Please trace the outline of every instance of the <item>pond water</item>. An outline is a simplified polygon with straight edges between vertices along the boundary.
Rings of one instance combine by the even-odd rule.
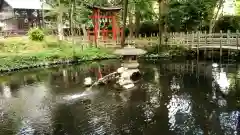
[[[232,135],[240,133],[240,84],[239,80],[240,68],[237,64],[221,64],[209,62],[181,61],[140,62],[140,69],[143,73],[143,77],[137,90],[127,91],[118,91],[110,86],[93,87],[92,91],[86,92],[83,83],[84,78],[89,76],[96,80],[102,74],[103,76],[116,70],[120,65],[119,61],[103,61],[89,64],[45,69],[37,69],[4,75],[0,76],[0,135],[80,135],[169,135],[173,134],[180,135],[223,135]]]

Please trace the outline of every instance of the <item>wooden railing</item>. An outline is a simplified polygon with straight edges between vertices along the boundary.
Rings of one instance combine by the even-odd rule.
[[[240,49],[240,34],[238,31],[234,32],[229,31],[225,33],[222,32],[210,34],[206,32],[198,32],[176,33],[168,33],[167,36],[163,36],[163,45],[171,45],[169,46],[177,45],[181,45],[187,47],[185,48],[198,49],[207,49],[211,48],[212,49],[216,48],[219,49],[219,48],[226,49],[232,49],[236,50]],[[127,37],[126,39],[126,43],[133,42],[135,43],[136,47],[144,47],[156,45],[159,43],[159,38],[157,34],[153,34],[149,36],[145,35],[141,35],[138,37]],[[120,39],[117,39],[117,41],[115,41],[111,39],[103,39],[103,37],[99,37],[98,42],[98,46],[109,47],[120,47]],[[71,41],[79,43],[92,44],[94,44],[94,42],[87,40],[89,39],[84,39],[81,33],[79,33],[73,37],[71,36],[65,36],[65,39]],[[51,33],[51,35],[56,35],[57,37],[57,33]],[[5,35],[2,32],[1,35]]]
[[[200,48],[198,49],[204,48],[206,49],[211,48],[236,49],[240,48],[240,44],[239,46],[240,40],[240,36],[238,31],[234,33],[230,33],[229,31],[226,33],[221,33],[223,32],[209,34],[205,32],[182,33],[170,33],[165,37],[163,37],[163,45],[180,45],[184,46],[188,48]],[[145,46],[149,46],[158,44],[158,37],[154,36],[149,36],[151,37],[143,36],[145,37],[136,38],[132,38],[136,45],[140,47]]]

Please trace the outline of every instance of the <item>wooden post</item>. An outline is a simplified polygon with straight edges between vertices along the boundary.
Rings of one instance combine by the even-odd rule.
[[[194,37],[195,39],[194,34],[194,32],[192,32],[192,37],[191,48],[193,48],[194,42]]]
[[[94,17],[93,15],[94,19],[93,18],[94,21],[94,38],[95,44],[97,47],[97,43],[99,28],[99,10],[97,9],[95,10],[94,11]]]
[[[175,42],[175,32],[173,32],[172,35],[172,40],[171,44],[172,46]]]
[[[190,48],[188,38],[189,33],[187,31],[186,36],[186,41],[187,39],[186,43],[188,48]]]
[[[204,56],[205,58],[207,55],[207,47],[206,49],[207,43],[207,39],[208,35],[206,31],[204,31],[205,41]]]
[[[227,45],[230,45],[230,30],[227,30]]]
[[[194,64],[192,60],[191,67],[191,71],[193,75],[194,69]]]
[[[112,37],[115,42],[117,39],[117,31],[116,18],[116,14],[114,11],[112,17],[111,15],[112,21]]]
[[[231,40],[230,34],[230,30],[227,30],[227,45],[230,46],[230,41],[231,43],[230,38]],[[230,50],[228,47],[228,61],[229,63]]]
[[[152,47],[153,37],[153,33],[151,33],[150,38],[150,44]]]
[[[197,56],[199,56],[199,50],[200,38],[200,32],[198,30],[197,35],[198,39],[197,46]]]
[[[213,33],[208,33],[210,34],[211,42],[210,44],[214,43],[213,42]],[[212,56],[212,62],[213,60],[213,47],[211,50],[211,55],[212,53],[211,58]]]
[[[220,32],[220,60],[222,56],[222,29]]]
[[[239,40],[238,42],[239,34],[239,30],[237,30],[236,33],[236,40],[237,46],[237,50],[238,52]]]
[[[183,32],[180,32],[181,41],[181,45],[184,45],[185,42],[184,39],[185,41],[184,34]]]

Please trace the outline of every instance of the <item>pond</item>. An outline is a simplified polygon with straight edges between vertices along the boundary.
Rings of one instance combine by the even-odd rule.
[[[239,80],[240,72],[240,66],[237,64],[221,64],[210,62],[184,61],[144,61],[140,62],[140,69],[143,73],[143,77],[137,90],[127,91],[119,91],[110,86],[103,86],[93,87],[92,91],[85,93],[86,88],[83,85],[84,78],[89,76],[96,80],[101,74],[103,76],[115,71],[120,65],[119,61],[112,61],[112,60],[72,66],[66,66],[43,69],[36,69],[3,75],[0,78],[0,135],[56,135],[157,135],[161,134],[168,135],[199,135],[204,134],[219,135],[223,134],[228,135],[240,134],[240,84]]]

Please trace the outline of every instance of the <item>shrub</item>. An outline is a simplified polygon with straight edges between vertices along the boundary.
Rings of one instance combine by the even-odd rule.
[[[223,32],[227,32],[227,30],[229,30],[233,32],[235,32],[235,31],[240,29],[240,17],[238,16],[224,16],[220,18],[219,19],[216,23],[215,30],[215,32],[219,32],[221,29]]]
[[[34,41],[43,41],[44,40],[44,36],[45,36],[43,31],[41,29],[37,28],[33,28],[29,30],[28,33],[29,39],[33,40]]]
[[[145,48],[147,51],[147,55],[151,54],[166,53],[167,53],[172,56],[185,56],[188,52],[187,48],[184,47],[180,45],[173,46],[161,45],[156,45],[151,47]]]
[[[125,28],[124,33],[125,31],[125,36],[127,37],[128,36],[130,32],[129,28]]]
[[[144,21],[146,22],[141,23],[139,30],[139,34],[145,35],[145,33],[148,37],[152,35],[151,34],[155,33],[154,34],[158,33],[158,31],[159,31],[157,22],[148,21]]]

